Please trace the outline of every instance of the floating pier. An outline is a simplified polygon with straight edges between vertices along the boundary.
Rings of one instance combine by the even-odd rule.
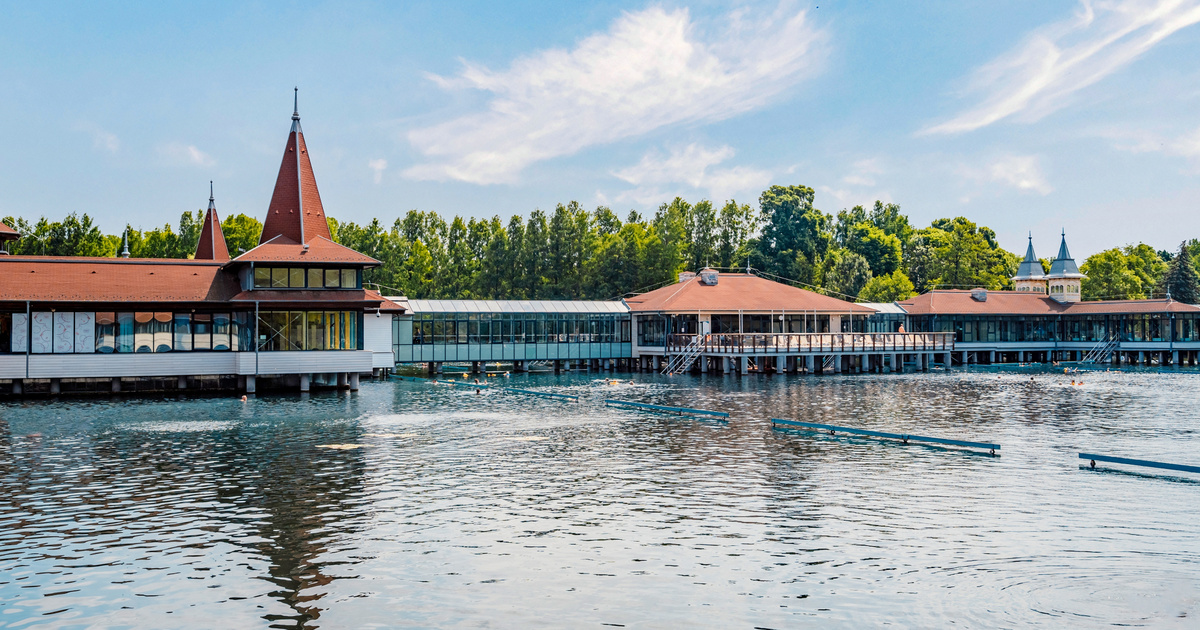
[[[677,415],[697,415],[710,416],[725,419],[729,417],[728,413],[724,412],[678,407],[657,405],[627,401],[606,399],[604,402],[608,407],[613,405],[644,409],[666,413],[673,413]]]
[[[426,378],[408,376],[392,374],[391,378],[405,381],[416,382],[430,382],[430,379]]]
[[[1110,456],[1082,452],[1078,454],[1080,459],[1090,460],[1090,466],[1093,470],[1098,462],[1103,462],[1172,470],[1185,472],[1200,473],[1200,466],[1195,466],[1176,464]]]
[[[832,425],[771,418],[773,428],[780,426],[818,431],[827,431],[831,434],[842,433],[900,440],[905,443],[912,441],[917,442],[940,444],[985,449],[989,450],[992,454],[1001,449],[1000,444],[967,441],[903,434],[883,432]]]

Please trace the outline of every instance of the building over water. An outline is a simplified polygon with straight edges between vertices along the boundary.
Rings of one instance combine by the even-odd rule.
[[[241,388],[254,393],[260,381],[307,390],[314,384],[357,388],[359,374],[394,365],[391,344],[391,316],[404,308],[362,285],[362,271],[380,263],[332,241],[298,114],[295,110],[259,245],[231,260],[221,229],[214,195],[210,197],[194,259],[152,259],[102,258],[1,255],[0,262],[0,392],[44,388],[50,392],[143,389]],[[14,238],[12,229],[0,228],[0,241]]]

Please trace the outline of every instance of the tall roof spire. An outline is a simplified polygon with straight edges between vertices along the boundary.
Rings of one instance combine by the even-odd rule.
[[[1081,278],[1085,276],[1080,272],[1075,262],[1069,252],[1065,239],[1065,227],[1062,232],[1062,238],[1058,254],[1052,263],[1049,275],[1050,278]]]
[[[1040,279],[1044,277],[1043,269],[1039,260],[1036,256],[1032,243],[1032,237],[1030,231],[1027,251],[1023,260],[1020,264],[1014,280],[1023,279]]]
[[[317,237],[332,240],[309,157],[298,113],[298,87],[294,96],[294,112],[292,116],[292,125],[260,240],[260,244],[281,236],[296,243],[307,243]]]
[[[195,252],[194,259],[199,260],[205,260],[228,261],[230,258],[216,209],[212,181],[210,181],[210,194],[209,205],[204,217],[202,228]]]

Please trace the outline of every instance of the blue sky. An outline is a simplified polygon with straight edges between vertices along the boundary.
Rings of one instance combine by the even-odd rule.
[[[1076,257],[1139,240],[1173,250],[1181,239],[1200,235],[1200,0],[956,2],[567,3],[208,3],[204,5],[0,3],[0,215],[60,217],[70,211],[89,212],[107,230],[178,222],[179,212],[204,207],[211,178],[222,215],[242,212],[261,218],[268,203],[290,122],[292,87],[299,85],[301,115],[326,210],[340,220],[392,219],[413,208],[453,215],[506,217],[568,201],[645,212],[674,197],[751,202],[769,184],[805,184],[817,190],[817,206],[828,212],[878,199],[899,203],[917,225],[959,214],[995,228],[1007,249],[1021,253],[1029,230],[1041,256],[1053,255],[1063,227]]]

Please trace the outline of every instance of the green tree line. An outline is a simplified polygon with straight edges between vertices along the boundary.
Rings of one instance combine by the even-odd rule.
[[[678,272],[710,266],[726,270],[752,268],[767,276],[846,299],[875,302],[897,301],[935,288],[1011,289],[1020,257],[1000,247],[995,232],[964,217],[941,218],[924,227],[914,227],[898,205],[877,201],[870,207],[856,206],[831,215],[814,207],[814,190],[805,186],[772,186],[759,197],[759,209],[731,200],[719,207],[706,199],[693,204],[679,197],[662,205],[649,217],[632,210],[623,219],[606,206],[588,210],[575,201],[507,219],[445,218],[436,213],[412,210],[388,224],[377,219],[363,225],[328,219],[335,241],[379,260],[382,266],[366,271],[365,282],[381,285],[385,293],[418,298],[469,299],[606,299],[649,290],[675,281]],[[1079,267],[1088,277],[1082,285],[1083,299],[1141,299],[1169,294],[1179,301],[1199,302],[1200,240],[1182,242],[1177,253],[1158,251],[1143,243],[1105,250],[1087,258]],[[1,220],[24,235],[8,247],[12,253],[64,256],[119,256],[126,236],[103,233],[88,215],[71,214],[60,221],[6,217]],[[126,229],[130,256],[147,258],[186,258],[194,255],[204,211],[184,212],[176,228],[168,224],[148,230]],[[263,225],[253,218],[239,213],[221,222],[231,255],[236,256],[256,245]],[[1040,261],[1047,273],[1051,260]]]

